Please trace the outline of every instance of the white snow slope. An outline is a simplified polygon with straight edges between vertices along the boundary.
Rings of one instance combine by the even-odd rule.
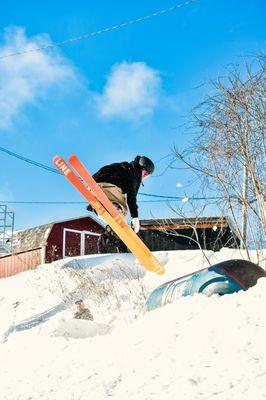
[[[137,400],[166,400],[170,399],[193,400],[213,399],[218,400],[257,400],[266,399],[266,314],[265,310],[266,278],[261,278],[256,286],[247,291],[221,297],[198,295],[182,298],[175,303],[145,314],[143,308],[148,292],[161,283],[208,266],[201,251],[173,251],[157,253],[166,269],[166,274],[161,277],[143,270],[130,255],[112,255],[79,257],[41,266],[36,270],[23,273],[0,281],[0,400],[86,400],[90,399]],[[94,321],[74,320],[73,315],[76,310],[74,301],[82,297],[94,316]],[[229,259],[244,257],[240,252],[224,249],[218,253],[204,252],[212,264]],[[112,323],[108,323],[112,316],[117,317]]]

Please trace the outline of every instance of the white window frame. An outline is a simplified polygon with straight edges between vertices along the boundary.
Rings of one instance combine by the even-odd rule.
[[[78,233],[81,235],[80,250],[80,256],[83,256],[85,252],[85,235],[98,236],[100,236],[100,234],[98,233],[83,230],[83,231],[68,228],[64,228],[63,231],[63,258],[70,257],[65,255],[66,247],[66,233],[69,232]]]

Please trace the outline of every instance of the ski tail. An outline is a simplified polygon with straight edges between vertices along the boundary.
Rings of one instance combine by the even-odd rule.
[[[83,196],[92,206],[96,210],[98,214],[113,230],[120,238],[140,262],[147,270],[152,271],[160,275],[164,273],[164,269],[156,258],[150,253],[150,257],[147,254],[139,244],[132,236],[128,234],[128,229],[125,227],[121,227],[120,225],[106,209],[97,198],[84,184],[75,173],[71,167],[59,156],[55,156],[53,159],[55,165],[58,169],[68,180]],[[136,235],[137,239],[139,237]],[[129,229],[128,225],[126,225]]]

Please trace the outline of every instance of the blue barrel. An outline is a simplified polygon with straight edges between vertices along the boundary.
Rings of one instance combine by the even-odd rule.
[[[178,298],[188,296],[197,293],[201,293],[209,296],[213,294],[221,295],[234,293],[241,290],[245,290],[252,286],[254,286],[259,278],[266,275],[265,271],[257,265],[247,261],[241,260],[229,260],[176,279],[162,284],[151,292],[146,302],[146,310],[150,311],[162,306],[176,301]]]

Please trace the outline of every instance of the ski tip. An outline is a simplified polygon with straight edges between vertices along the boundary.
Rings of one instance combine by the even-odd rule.
[[[52,160],[53,160],[53,162],[57,161],[58,158],[62,158],[58,155],[55,155]]]
[[[75,154],[71,154],[69,157],[69,161],[70,161],[77,158],[77,156]]]

